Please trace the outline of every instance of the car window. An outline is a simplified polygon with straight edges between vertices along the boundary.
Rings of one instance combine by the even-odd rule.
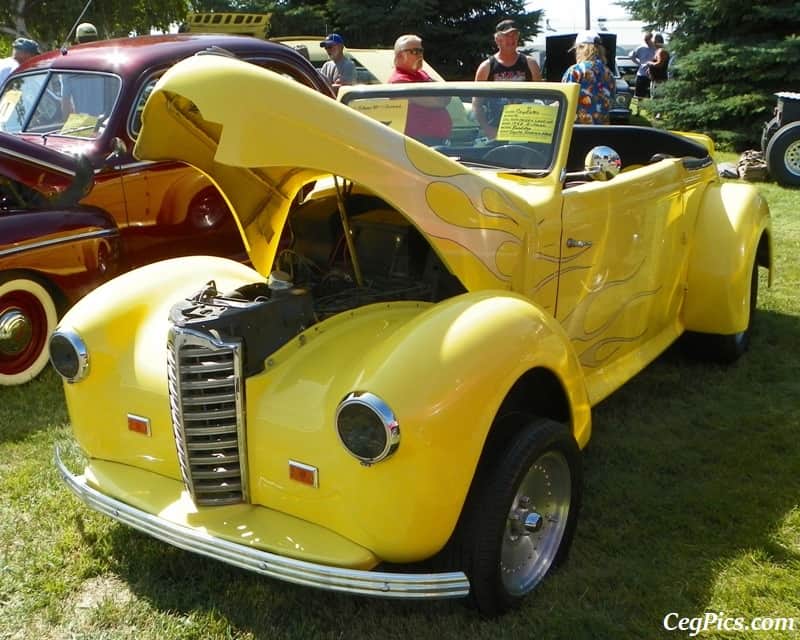
[[[160,76],[153,77],[146,81],[142,87],[136,100],[135,106],[132,112],[132,117],[130,127],[130,136],[134,139],[139,135],[142,125],[142,115],[144,108],[146,102]]]
[[[380,91],[358,90],[348,92],[341,100],[352,108],[458,161],[471,166],[528,170],[545,175],[552,168],[564,119],[564,103],[562,95],[553,92],[526,89],[508,92],[500,90],[452,91],[441,90],[441,83],[430,83],[440,88],[428,90],[418,85],[408,85],[408,90]]]
[[[118,77],[110,74],[69,72],[50,72],[38,74],[28,74],[12,79],[0,99],[0,130],[11,132],[21,132],[89,138],[95,138],[100,134],[113,110],[122,84]]]
[[[0,131],[16,133],[22,130],[33,111],[38,99],[47,80],[47,73],[40,73],[14,77],[9,80],[0,99]],[[60,101],[60,90],[58,95],[54,95],[49,102],[54,110]]]
[[[132,139],[136,139],[141,131],[142,127],[142,115],[146,103],[156,84],[166,69],[162,69],[153,75],[144,82],[136,98],[134,107],[131,111],[129,127],[129,133]],[[297,82],[315,89],[324,82],[315,78],[316,83],[307,75],[301,72],[294,66],[280,60],[259,58],[241,58],[248,62],[271,70]],[[200,55],[210,55],[205,52]]]

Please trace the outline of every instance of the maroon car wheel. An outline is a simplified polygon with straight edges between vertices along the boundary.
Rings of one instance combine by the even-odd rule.
[[[57,311],[51,295],[43,286],[36,282],[25,278],[0,280],[0,385],[14,385],[26,382],[38,375],[44,368],[48,361],[47,342],[57,323]]]

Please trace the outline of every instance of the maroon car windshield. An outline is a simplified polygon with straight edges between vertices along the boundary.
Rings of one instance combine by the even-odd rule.
[[[121,78],[111,74],[84,72],[44,72],[25,74],[10,79],[0,99],[0,130],[9,133],[31,133],[35,134],[68,136],[93,139],[98,136],[112,112],[121,88]]]

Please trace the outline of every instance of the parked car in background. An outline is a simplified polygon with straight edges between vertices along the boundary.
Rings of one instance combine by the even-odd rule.
[[[632,60],[630,52],[637,47],[631,46],[626,47],[617,45],[615,48],[615,61],[617,70],[620,76],[625,80],[628,85],[635,86],[635,77],[638,71],[639,65]]]
[[[546,36],[544,63],[542,67],[543,78],[548,81],[559,82],[567,68],[576,63],[574,48],[576,33],[563,33]],[[616,91],[615,104],[610,113],[611,124],[627,124],[630,120],[631,112],[630,107],[633,96],[633,92],[627,81],[621,77],[616,65],[616,59],[610,55],[608,64],[616,80]],[[606,52],[616,52],[616,35],[608,32],[600,32],[599,34]]]
[[[212,49],[224,49],[232,54],[285,75],[331,97],[331,90],[305,58],[283,45],[242,37],[173,35],[101,41],[43,54],[20,66],[7,80],[0,101],[0,385],[17,384],[36,376],[47,363],[46,342],[56,323],[56,312],[61,312],[92,285],[107,276],[112,267],[123,271],[164,257],[200,253],[247,258],[239,231],[221,194],[204,175],[180,162],[144,162],[134,159],[131,152],[142,125],[141,115],[146,99],[161,74],[179,59]],[[66,250],[54,248],[69,241],[73,252],[86,243],[85,234],[99,232],[102,226],[104,240],[95,240],[82,259],[68,265]],[[119,246],[109,244],[110,236],[118,237]],[[24,237],[18,235],[24,219]]]
[[[794,92],[780,92],[775,94],[777,98],[777,102],[772,119],[764,124],[761,142],[761,150],[766,160],[769,173],[777,182],[785,186],[795,187],[800,185],[800,93]]]
[[[345,47],[344,55],[352,60],[356,67],[356,84],[373,84],[386,83],[394,70],[394,51],[390,48],[357,48]],[[281,42],[299,50],[307,52],[310,60],[316,68],[320,68],[329,59],[325,51],[318,45],[326,38],[322,36],[282,36],[273,38],[272,41]],[[422,67],[433,79],[441,81],[445,79],[425,60]]]
[[[519,604],[567,554],[577,523],[582,492],[581,455],[591,436],[591,409],[641,370],[683,334],[692,331],[708,357],[731,362],[746,352],[758,293],[758,269],[773,267],[768,205],[751,184],[721,182],[705,135],[684,136],[649,127],[574,125],[579,88],[565,83],[442,82],[342,87],[336,103],[300,84],[232,59],[203,56],[182,61],[162,76],[147,102],[135,152],[142,160],[187,162],[210,175],[229,201],[246,238],[253,267],[208,255],[175,258],[126,273],[92,292],[65,315],[50,343],[52,363],[63,377],[79,459],[56,457],[66,484],[92,508],[171,544],[281,580],[333,590],[393,598],[470,597],[487,616]],[[421,143],[455,110],[485,109],[498,130],[495,140],[474,132],[453,144]],[[312,182],[316,188],[301,201],[295,196]]]

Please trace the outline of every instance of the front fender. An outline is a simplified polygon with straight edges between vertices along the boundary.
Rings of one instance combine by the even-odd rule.
[[[173,304],[197,291],[209,280],[214,279],[221,291],[228,291],[244,284],[264,280],[254,270],[234,261],[210,256],[192,256],[161,261],[126,273],[97,288],[77,303],[61,320],[58,328],[74,330],[81,338],[88,349],[89,371],[85,378],[74,384],[65,383],[64,389],[76,439],[88,456],[139,467],[167,477],[180,478],[172,430],[168,397],[166,344],[169,327],[169,310]],[[146,438],[129,430],[127,424],[128,413],[147,417],[151,422],[152,433]]]
[[[492,423],[508,392],[525,372],[538,366],[550,370],[560,379],[569,399],[578,442],[588,439],[589,407],[580,366],[561,327],[552,318],[522,297],[493,290],[462,295],[436,305],[393,304],[368,307],[345,313],[310,330],[275,354],[267,373],[247,380],[251,500],[327,527],[365,547],[386,561],[407,562],[429,557],[443,547],[456,525]],[[386,401],[400,423],[401,443],[394,456],[369,468],[348,454],[336,436],[334,417],[338,405],[349,391],[370,391]],[[288,460],[297,460],[319,469],[319,487],[309,492],[308,486],[286,481]]]
[[[695,229],[695,235],[687,276],[687,294],[682,314],[685,330],[726,335],[744,331],[748,327],[751,271],[755,262],[769,270],[769,284],[771,285],[773,272],[770,217],[767,203],[754,186],[737,183],[715,184],[708,186],[701,203]],[[758,252],[762,237],[766,238],[766,251]]]

